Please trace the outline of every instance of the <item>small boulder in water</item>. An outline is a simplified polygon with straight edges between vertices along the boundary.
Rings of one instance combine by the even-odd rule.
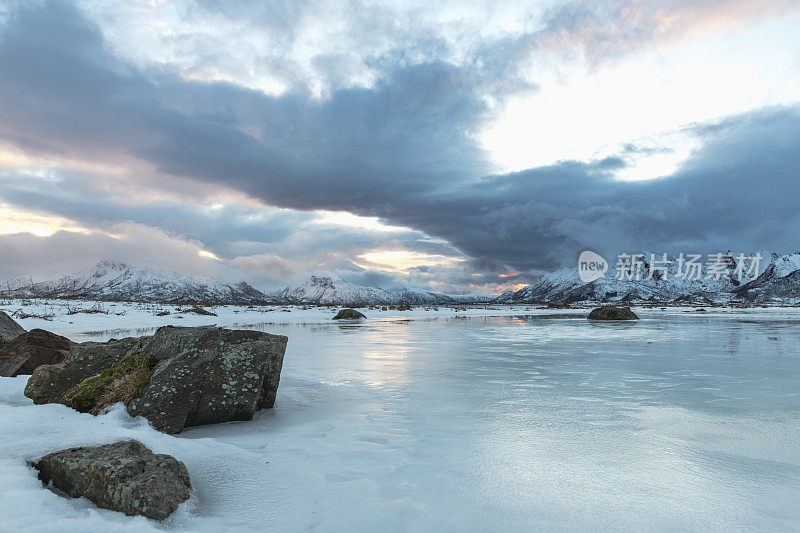
[[[366,319],[366,316],[357,310],[348,308],[349,309],[343,309],[338,312],[336,316],[333,317],[334,320],[343,319]]]
[[[130,516],[142,515],[155,520],[164,520],[177,509],[178,505],[189,498],[191,486],[188,472],[184,464],[171,456],[163,454],[155,454],[136,439],[99,446],[71,448],[48,454],[32,465],[37,469],[41,480],[72,497],[85,497],[101,508],[122,512]]]
[[[587,319],[594,320],[638,320],[639,317],[628,307],[605,306],[593,309],[590,313]]]

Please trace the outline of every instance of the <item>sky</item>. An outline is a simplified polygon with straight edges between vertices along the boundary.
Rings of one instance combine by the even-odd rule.
[[[800,0],[704,0],[390,1],[134,0],[127,2],[6,0],[0,4],[0,280],[21,276],[44,279],[110,260],[249,282],[262,289],[284,287],[311,274],[330,273],[359,284],[385,287],[410,286],[451,293],[496,293],[523,286],[552,269],[574,265],[581,250],[612,256],[619,252],[712,253],[730,250],[800,250]]]

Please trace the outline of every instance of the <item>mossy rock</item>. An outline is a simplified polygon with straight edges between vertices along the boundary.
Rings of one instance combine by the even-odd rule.
[[[115,365],[127,355],[142,353],[142,347],[148,341],[149,337],[118,339],[102,343],[90,342],[73,345],[69,354],[63,362],[55,365],[42,365],[35,369],[26,386],[24,394],[37,404],[56,403],[64,403],[64,396],[66,392],[86,379],[99,375],[103,370]]]
[[[151,519],[163,520],[175,511],[179,505],[190,498],[191,484],[186,466],[172,456],[154,453],[138,441],[130,440],[100,446],[72,448],[51,453],[30,464],[38,471],[38,476],[45,485],[51,485],[62,493],[75,498],[84,497],[101,508],[121,512],[131,516],[141,515]]]
[[[168,433],[178,433],[187,427],[234,421],[252,420],[256,411],[274,406],[287,341],[287,337],[250,330],[230,330],[214,327],[185,328],[166,326],[159,329],[143,352],[160,361],[140,396],[126,405],[129,415],[146,417],[155,429]]]
[[[348,308],[349,309],[343,309],[338,312],[336,316],[333,317],[334,320],[343,319],[366,319],[366,316],[357,310]]]
[[[115,365],[102,371],[99,375],[86,379],[66,392],[64,396],[64,404],[78,411],[97,415],[106,407],[118,402],[128,403],[141,395],[144,389],[149,383],[158,360],[150,356],[139,354],[134,354],[125,357]]]
[[[257,410],[274,407],[287,337],[250,330],[230,330],[214,327],[187,328],[166,326],[159,329],[152,337],[76,345],[63,364],[39,366],[29,381],[24,393],[36,403],[61,403],[82,412],[98,414],[106,407],[122,401],[132,416],[142,416],[148,419],[155,429],[175,434],[187,427],[239,420],[251,420]]]
[[[639,317],[628,307],[606,306],[601,306],[603,307],[596,308],[591,311],[588,317],[589,320],[638,320]]]
[[[200,315],[209,316],[217,316],[217,314],[211,311],[207,310],[202,307],[198,306],[194,306],[185,310],[182,312],[188,313],[192,313]]]

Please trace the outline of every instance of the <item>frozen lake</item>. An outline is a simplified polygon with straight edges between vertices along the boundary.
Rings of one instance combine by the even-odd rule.
[[[3,527],[31,526],[35,530],[84,530],[89,526],[121,529],[214,530],[224,529],[433,531],[685,529],[716,530],[744,529],[792,530],[800,524],[800,309],[724,310],[704,313],[681,309],[636,310],[642,319],[634,324],[589,323],[586,310],[555,312],[517,309],[368,314],[374,318],[358,324],[333,324],[328,309],[265,314],[221,311],[219,317],[190,318],[184,322],[238,323],[290,337],[275,409],[260,412],[254,421],[195,428],[174,437],[158,433],[119,410],[94,418],[57,405],[35,406],[22,396],[25,378],[0,378],[0,510],[13,517]],[[95,509],[83,501],[65,500],[43,489],[24,461],[65,446],[104,442],[127,437],[137,438],[160,453],[170,453],[187,464],[194,486],[194,497],[162,525]],[[135,334],[147,333],[148,320],[160,325],[170,318],[149,319],[132,310],[126,317],[79,315],[79,320],[23,321],[24,327],[44,327],[82,340],[124,336],[125,322],[135,325]]]

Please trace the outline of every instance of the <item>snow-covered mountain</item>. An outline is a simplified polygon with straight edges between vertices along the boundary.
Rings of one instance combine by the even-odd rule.
[[[383,289],[356,285],[336,276],[319,276],[313,275],[298,285],[288,287],[282,290],[266,294],[270,300],[277,303],[300,304],[339,305],[441,305],[480,301],[484,301],[475,296],[461,297],[436,293],[420,289],[408,288]]]
[[[320,276],[312,275],[300,284],[267,294],[270,300],[277,303],[298,304],[319,304],[323,305],[348,304],[386,303],[387,293],[381,289],[354,285],[340,278],[332,276]]]
[[[745,270],[737,262],[737,254],[729,253],[725,258],[725,276],[709,276],[708,265],[703,263],[700,278],[678,276],[679,263],[674,259],[648,280],[646,274],[650,266],[646,261],[643,266],[645,273],[640,279],[618,279],[612,270],[605,277],[586,283],[580,279],[577,268],[562,268],[515,292],[509,291],[497,297],[480,295],[450,295],[412,288],[383,289],[356,285],[334,275],[311,276],[302,283],[277,291],[264,293],[244,282],[233,284],[217,279],[105,261],[92,268],[44,282],[32,283],[29,278],[19,278],[0,284],[0,294],[15,297],[75,298],[102,300],[157,302],[192,302],[214,304],[271,304],[362,305],[449,305],[473,303],[541,303],[553,301],[567,302],[644,301],[658,302],[695,301],[724,302],[733,300],[760,303],[800,303],[800,253],[766,256],[771,261],[755,280],[746,274],[738,281],[740,271]]]
[[[717,302],[734,300],[755,301],[776,301],[792,303],[792,299],[800,302],[800,253],[781,255],[773,254],[769,264],[756,279],[746,273],[748,265],[740,265],[737,260],[738,254],[729,252],[724,258],[724,271],[728,274],[717,277],[711,274],[706,263],[702,264],[699,278],[692,276],[679,276],[680,263],[673,257],[667,259],[671,262],[662,270],[656,271],[652,278],[646,279],[650,266],[646,260],[643,266],[645,275],[638,279],[617,279],[614,271],[609,271],[605,277],[586,283],[580,279],[577,267],[560,269],[544,276],[532,284],[516,292],[506,293],[497,298],[497,303],[537,303],[553,301],[573,302],[634,301],[648,301],[667,302],[687,300],[701,300]],[[739,279],[740,267],[743,275]]]
[[[738,288],[734,291],[735,295],[743,300],[760,303],[778,302],[795,304],[800,303],[800,252],[780,256],[774,254],[771,262],[760,276]]]
[[[265,295],[245,282],[231,284],[217,279],[190,275],[144,267],[137,267],[115,262],[104,261],[91,268],[53,280],[24,285],[21,282],[0,286],[0,290],[12,296],[24,297],[76,298],[104,300],[169,302],[195,302],[225,304],[243,304],[262,303],[266,301]]]
[[[102,261],[92,268],[51,280],[33,283],[26,277],[8,281],[0,285],[0,294],[15,297],[75,298],[102,300],[157,302],[195,302],[213,304],[308,304],[331,305],[439,305],[486,301],[492,297],[444,295],[414,288],[383,289],[356,285],[335,276],[311,276],[301,284],[265,294],[244,282],[233,284],[217,279],[183,274],[146,267],[136,267],[116,262]]]

